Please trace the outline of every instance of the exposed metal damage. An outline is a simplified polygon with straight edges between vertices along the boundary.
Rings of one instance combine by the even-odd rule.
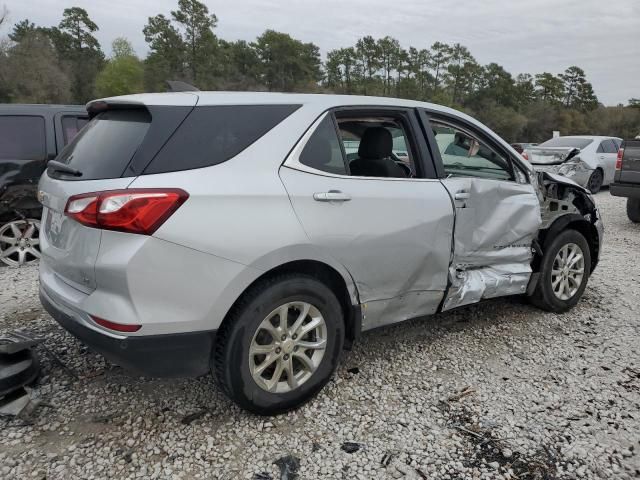
[[[470,180],[468,186],[471,198],[476,200],[471,204],[456,204],[456,220],[453,256],[449,273],[450,285],[445,299],[441,307],[442,311],[474,303],[484,299],[505,295],[524,293],[531,275],[531,261],[533,256],[531,246],[540,228],[541,222],[540,204],[538,198],[532,194],[532,186],[517,183],[505,184],[501,182],[498,189],[495,182]]]
[[[441,307],[442,311],[474,303],[482,300],[501,296],[528,293],[532,291],[538,278],[538,264],[543,253],[542,246],[547,235],[552,230],[564,228],[568,223],[577,222],[580,228],[592,228],[592,235],[602,236],[602,223],[594,203],[587,190],[567,178],[547,172],[538,172],[532,179],[532,183],[538,194],[539,205],[524,205],[520,215],[501,216],[499,205],[490,221],[482,225],[473,224],[473,209],[459,209],[456,227],[475,229],[472,237],[475,241],[470,245],[455,245],[454,260],[449,272],[450,284],[447,295]],[[495,249],[491,257],[496,262],[489,267],[474,265],[473,251],[481,251],[489,248]],[[505,201],[504,191],[494,193],[500,200],[485,202],[494,207]],[[492,236],[496,232],[509,232],[498,239]],[[592,270],[597,262],[597,250],[593,254]],[[488,189],[482,196],[491,196],[492,192]],[[517,225],[505,225],[515,219]],[[597,245],[596,241],[591,241],[587,235],[590,244]],[[464,222],[461,227],[458,222]]]

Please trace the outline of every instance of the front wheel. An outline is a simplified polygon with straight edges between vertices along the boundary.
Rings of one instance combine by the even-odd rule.
[[[589,247],[586,239],[581,233],[575,230],[566,230],[561,233],[546,247],[541,264],[540,277],[535,290],[530,299],[533,304],[545,310],[560,313],[567,311],[576,305],[585,290],[590,273],[591,260]]]
[[[632,222],[636,223],[640,223],[640,198],[627,198],[627,213],[628,217]]]
[[[216,378],[223,391],[241,407],[259,415],[272,415],[282,413],[302,405],[319,392],[328,381],[337,366],[344,342],[344,324],[342,308],[333,291],[317,279],[307,275],[287,274],[259,282],[246,293],[234,308],[218,332],[214,362]]]

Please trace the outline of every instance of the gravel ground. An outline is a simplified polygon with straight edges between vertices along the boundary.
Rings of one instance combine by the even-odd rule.
[[[16,419],[0,418],[0,478],[149,478],[294,479],[330,479],[603,478],[637,478],[640,474],[640,318],[640,225],[631,224],[624,214],[624,201],[603,192],[596,197],[606,223],[607,237],[601,261],[580,304],[566,315],[544,313],[517,299],[496,300],[428,319],[416,320],[366,334],[352,352],[345,352],[341,369],[316,399],[298,411],[272,418],[260,418],[239,410],[221,394],[210,377],[188,380],[163,380],[134,377],[87,350],[53,322],[38,304],[36,268],[0,269],[0,331],[23,327],[44,337],[49,353],[40,347],[44,372],[33,393],[43,400],[30,425]],[[72,372],[54,362],[53,352]],[[294,473],[280,476],[281,468]]]

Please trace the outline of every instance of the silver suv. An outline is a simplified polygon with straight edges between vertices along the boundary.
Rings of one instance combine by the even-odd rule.
[[[242,407],[260,414],[274,414],[299,406],[318,392],[332,376],[343,349],[349,347],[363,331],[505,295],[527,295],[537,306],[560,313],[576,305],[598,260],[603,228],[591,194],[570,180],[548,173],[535,173],[508,144],[477,121],[457,111],[430,104],[396,99],[352,96],[198,92],[135,95],[94,101],[87,106],[92,120],[48,168],[39,184],[39,198],[44,207],[41,237],[41,303],[62,326],[113,362],[150,376],[198,376],[213,370],[222,389]]]

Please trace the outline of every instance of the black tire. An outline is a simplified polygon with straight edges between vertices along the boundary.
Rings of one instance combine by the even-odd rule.
[[[630,220],[635,223],[640,223],[640,198],[627,198],[627,215]]]
[[[593,195],[599,192],[603,184],[604,179],[604,175],[601,169],[597,168],[597,169],[593,171],[588,181],[587,187]]]
[[[562,232],[549,243],[544,249],[544,255],[541,263],[539,280],[535,290],[530,299],[531,303],[540,308],[551,312],[562,313],[568,311],[577,304],[585,290],[590,274],[591,260],[589,246],[584,236],[580,232],[570,229]],[[578,245],[582,251],[584,258],[584,273],[582,282],[575,294],[570,298],[566,300],[560,299],[554,292],[552,286],[552,271],[555,259],[562,247],[572,243]]]
[[[273,415],[285,412],[303,405],[318,393],[330,379],[338,364],[343,347],[345,331],[342,307],[332,290],[316,278],[302,274],[283,274],[259,282],[246,292],[233,308],[218,332],[214,354],[214,370],[217,381],[224,393],[241,407],[258,415]],[[251,374],[249,362],[249,348],[259,325],[272,312],[283,304],[296,301],[307,302],[319,310],[325,320],[327,335],[327,343],[324,355],[317,368],[310,378],[293,390],[283,393],[272,393],[265,390],[255,381]]]

